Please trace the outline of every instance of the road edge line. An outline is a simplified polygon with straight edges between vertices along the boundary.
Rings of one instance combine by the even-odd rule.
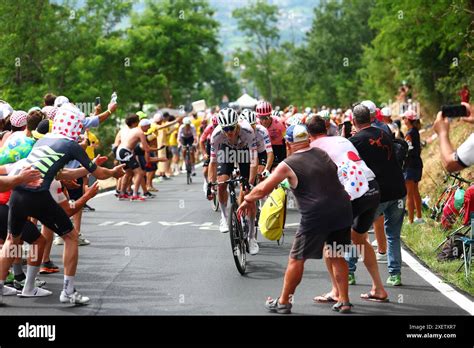
[[[402,260],[416,273],[436,289],[443,295],[467,312],[472,316],[474,315],[474,302],[456,290],[424,266],[413,256],[402,247]]]

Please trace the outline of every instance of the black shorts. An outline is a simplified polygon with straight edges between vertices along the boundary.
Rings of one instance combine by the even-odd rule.
[[[32,243],[41,235],[36,227],[31,232],[28,228],[28,233],[24,234],[25,225],[29,216],[38,219],[44,225],[60,236],[62,236],[73,230],[73,226],[65,211],[55,202],[49,191],[34,192],[26,191],[14,190],[11,196],[9,206],[9,217],[8,221],[9,231],[14,237],[20,236],[25,242]]]
[[[248,180],[250,175],[250,151],[247,149],[243,149],[237,150],[228,148],[227,150],[223,149],[223,151],[227,151],[226,153],[231,157],[245,159],[249,160],[238,164],[240,173],[240,175]],[[225,163],[218,163],[217,172],[217,176],[224,175],[231,176],[234,169],[234,162],[229,162]],[[231,156],[233,152],[236,156]],[[249,152],[245,155],[245,151]]]
[[[369,181],[369,189],[364,195],[359,198],[352,201],[353,222],[352,227],[353,230],[360,234],[366,233],[368,231],[374,220],[376,211],[380,202],[380,195],[379,186],[376,180]]]
[[[272,145],[272,147],[274,155],[274,160],[272,166],[272,168],[274,168],[281,162],[286,158],[286,145],[284,144],[282,145]]]
[[[351,242],[351,230],[349,225],[347,228],[325,233],[319,233],[316,231],[313,233],[296,233],[295,238],[290,253],[290,258],[298,260],[315,259],[322,259],[325,244],[329,244],[331,246],[336,245],[336,252],[340,247],[342,250],[342,258],[344,255],[344,251],[349,249]]]
[[[169,146],[166,146],[166,150],[165,148],[166,154],[166,158],[169,160],[171,160],[173,156],[173,154]]]
[[[210,142],[208,141],[206,141],[206,153],[208,157],[207,160],[204,161],[203,166],[204,167],[208,167],[210,162]]]
[[[137,155],[136,157],[137,157],[139,165],[142,170],[145,170],[146,168],[146,163],[145,156],[141,155]]]
[[[405,168],[404,173],[404,178],[406,181],[409,180],[413,181],[416,183],[420,182],[422,177],[423,168]]]
[[[266,166],[267,162],[267,152],[265,151],[258,153],[258,165],[265,166]]]
[[[75,200],[79,200],[83,195],[83,178],[78,178],[77,180],[77,184],[81,186],[80,187],[76,189],[68,189],[68,192],[70,199]]]
[[[0,205],[0,240],[1,240],[5,241],[7,236],[8,226],[8,222],[9,206],[7,205]]]
[[[124,170],[130,169],[133,170],[138,168],[141,166],[140,165],[137,160],[135,155],[129,150],[125,148],[119,148],[116,157],[120,164],[125,164]],[[118,158],[126,158],[129,157],[128,160],[122,160]]]
[[[192,146],[194,142],[194,137],[192,136],[190,137],[184,138],[184,137],[180,139],[180,143],[182,146],[186,146],[187,145]]]

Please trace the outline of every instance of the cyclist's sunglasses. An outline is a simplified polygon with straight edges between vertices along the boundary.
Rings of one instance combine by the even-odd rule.
[[[260,116],[259,119],[262,120],[266,120],[270,119],[270,116]]]
[[[234,125],[235,126],[230,126],[222,127],[222,130],[225,132],[230,132],[235,130],[236,126]]]

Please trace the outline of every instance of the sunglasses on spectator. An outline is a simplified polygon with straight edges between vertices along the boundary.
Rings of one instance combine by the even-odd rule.
[[[236,126],[234,125],[235,126],[230,126],[222,127],[222,130],[225,132],[230,132],[235,130]]]

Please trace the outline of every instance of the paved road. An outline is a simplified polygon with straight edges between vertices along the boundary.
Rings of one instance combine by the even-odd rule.
[[[261,252],[255,256],[249,256],[248,273],[243,277],[237,272],[231,254],[229,235],[218,232],[219,214],[212,211],[202,192],[202,179],[197,178],[191,186],[185,185],[185,179],[182,175],[169,181],[158,184],[160,191],[154,200],[143,203],[118,202],[112,194],[95,198],[90,204],[96,208],[96,212],[84,213],[83,232],[92,244],[81,248],[76,287],[92,299],[91,304],[83,307],[59,304],[58,298],[62,285],[62,273],[53,275],[41,275],[48,282],[47,287],[55,293],[52,297],[37,299],[4,298],[6,306],[1,309],[2,315],[190,315],[206,314],[211,315],[268,315],[262,306],[267,296],[277,296],[280,290],[290,248],[299,218],[297,212],[291,210],[286,223],[294,225],[286,230],[286,241],[282,247],[259,236]],[[350,287],[351,300],[355,306],[354,312],[363,315],[466,315],[467,313],[436,290],[405,265],[402,270],[404,286],[396,288],[388,287],[391,303],[381,304],[366,302],[358,298],[361,293],[369,290],[371,281],[361,262],[357,274],[358,285]],[[334,315],[329,305],[313,305],[311,299],[316,295],[322,294],[331,288],[324,262],[310,259],[306,264],[303,280],[297,290],[293,312],[302,315]],[[61,257],[62,247],[53,246],[52,259],[62,266]],[[382,279],[388,276],[386,265],[381,265]]]

